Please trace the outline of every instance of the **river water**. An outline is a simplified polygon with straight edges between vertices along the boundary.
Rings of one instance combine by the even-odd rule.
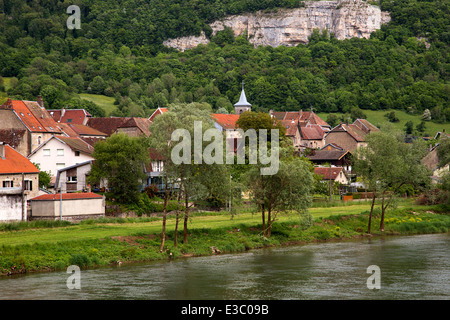
[[[260,249],[238,254],[227,254],[204,257],[187,258],[169,262],[156,262],[86,270],[81,270],[79,280],[82,289],[68,289],[67,280],[72,274],[64,272],[43,273],[0,278],[0,299],[77,300],[128,300],[135,299],[158,300],[244,300],[252,299],[323,300],[383,299],[392,300],[450,300],[450,241],[450,233],[444,234],[377,238],[352,241],[310,244],[289,247]],[[378,282],[370,280],[371,284],[380,284],[379,288],[369,288],[368,278],[377,276]],[[379,272],[368,273],[368,266],[379,266]]]

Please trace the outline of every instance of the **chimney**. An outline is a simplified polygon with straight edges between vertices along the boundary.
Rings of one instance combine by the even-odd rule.
[[[38,95],[37,97],[37,101],[38,105],[42,108],[44,108],[44,103],[42,98],[41,95]]]
[[[66,109],[63,107],[61,110],[61,118],[65,115]]]
[[[4,160],[6,156],[5,155],[5,144],[2,142],[0,142],[0,159],[3,159]]]

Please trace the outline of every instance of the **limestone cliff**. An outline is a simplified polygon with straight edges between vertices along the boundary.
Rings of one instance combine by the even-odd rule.
[[[270,12],[262,11],[246,14],[229,16],[221,20],[210,24],[214,35],[226,27],[232,28],[236,37],[246,33],[250,42],[255,45],[271,46],[275,47],[280,45],[291,46],[308,42],[308,38],[314,29],[327,30],[340,40],[355,37],[368,38],[372,32],[380,28],[382,24],[390,21],[389,13],[381,11],[379,7],[360,0],[338,0],[334,1],[305,1],[305,7],[293,9],[280,9]],[[183,51],[195,47],[199,44],[210,42],[204,33],[197,37],[193,36],[166,40],[163,44]]]

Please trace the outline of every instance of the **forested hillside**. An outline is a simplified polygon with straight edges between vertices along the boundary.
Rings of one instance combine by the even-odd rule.
[[[207,23],[226,15],[259,10],[273,10],[278,7],[300,7],[303,2],[296,0],[122,0],[76,0],[72,1],[46,0],[0,0],[0,75],[8,78],[8,96],[33,100],[40,93],[50,108],[87,106],[94,115],[104,115],[104,111],[79,97],[79,93],[91,93],[114,97],[118,107],[114,115],[148,115],[154,108],[177,102],[208,102],[216,110],[223,108],[230,110],[239,97],[241,81],[245,81],[247,97],[257,110],[292,110],[313,108],[318,112],[347,112],[354,108],[375,110],[398,109],[421,115],[426,108],[430,110],[432,120],[439,122],[450,121],[449,82],[450,2],[445,0],[378,0],[382,10],[390,12],[392,21],[366,39],[337,40],[325,32],[313,33],[308,44],[294,47],[254,47],[243,37],[234,38],[229,29],[218,33],[208,45],[201,45],[195,49],[179,52],[164,47],[161,42],[168,38],[198,34],[202,31],[211,36]],[[67,8],[71,3],[81,7],[81,29],[70,30],[66,28]]]

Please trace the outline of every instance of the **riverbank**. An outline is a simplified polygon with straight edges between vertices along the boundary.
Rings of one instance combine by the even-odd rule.
[[[0,275],[23,273],[64,270],[70,265],[77,265],[84,269],[115,264],[174,259],[191,256],[202,256],[226,253],[235,253],[264,247],[328,241],[339,241],[364,237],[375,237],[385,235],[405,235],[448,232],[450,228],[450,215],[440,206],[427,206],[401,207],[388,213],[385,220],[385,232],[378,232],[379,212],[376,211],[372,221],[372,235],[366,234],[368,219],[368,204],[359,204],[345,207],[313,208],[308,215],[283,214],[278,217],[278,221],[273,225],[271,238],[262,237],[260,217],[258,213],[242,213],[231,216],[226,212],[205,212],[197,213],[190,218],[188,242],[183,244],[181,232],[178,236],[178,247],[174,246],[173,218],[168,219],[165,251],[159,253],[161,225],[161,218],[105,219],[91,220],[76,224],[56,222],[52,225],[29,224],[19,227],[0,228],[0,257]]]

